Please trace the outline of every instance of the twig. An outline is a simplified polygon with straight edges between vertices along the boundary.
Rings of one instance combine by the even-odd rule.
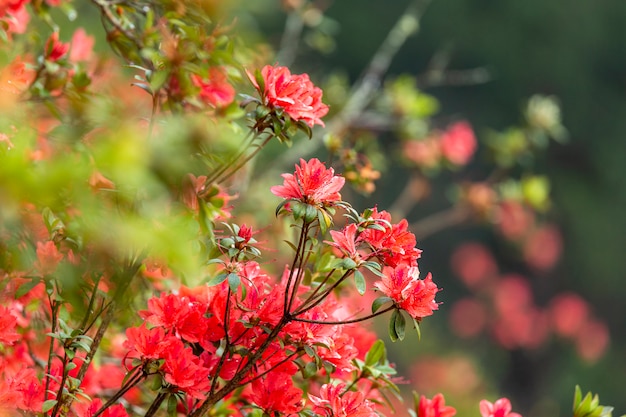
[[[339,134],[355,120],[369,104],[374,97],[376,91],[394,56],[409,37],[417,32],[419,28],[419,21],[430,0],[414,0],[400,17],[372,58],[362,77],[354,86],[345,105],[329,124],[325,132],[332,134]],[[321,144],[321,140],[311,140],[309,141],[302,141],[295,145],[289,150],[281,155],[276,166],[280,167],[288,165],[299,157],[304,157],[314,152]]]
[[[109,8],[109,4],[103,0],[90,0],[97,6],[98,6],[108,21],[119,31],[128,39],[134,43],[140,50],[144,48],[143,42],[135,37],[133,33],[125,28],[120,20],[113,14]]]
[[[297,9],[288,14],[285,24],[285,28],[281,40],[279,51],[276,60],[281,65],[289,67],[295,60],[296,54],[298,50],[299,42],[304,26],[303,20],[301,17],[301,10]]]
[[[410,225],[410,228],[415,235],[417,240],[420,240],[425,238],[449,227],[460,224],[470,219],[472,212],[470,208],[464,205],[460,205],[434,214],[415,222]]]
[[[420,174],[414,173],[406,183],[403,189],[395,200],[390,206],[388,210],[394,218],[405,218],[412,208],[428,194],[429,190],[429,184]]]

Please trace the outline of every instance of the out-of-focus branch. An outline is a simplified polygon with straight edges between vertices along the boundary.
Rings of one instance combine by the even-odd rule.
[[[433,55],[425,72],[416,78],[418,87],[423,88],[443,86],[458,86],[482,84],[491,81],[492,77],[487,68],[483,67],[479,67],[463,70],[449,70],[448,66],[452,55],[449,47],[444,47]]]
[[[391,205],[388,210],[392,215],[393,218],[406,218],[411,209],[420,201],[428,195],[430,191],[430,186],[428,181],[421,175],[417,174],[413,174],[406,183],[403,189],[395,200]]]
[[[418,241],[450,227],[458,225],[470,219],[472,215],[472,211],[468,206],[462,205],[458,205],[443,211],[436,213],[410,224],[410,229],[415,235]]]
[[[482,84],[492,81],[492,77],[488,69],[484,67],[471,68],[473,69],[458,70],[429,71],[417,77],[417,84],[419,88],[424,88],[444,86],[462,86]]]
[[[123,24],[113,13],[109,8],[111,4],[106,1],[102,0],[91,0],[101,11],[106,20],[127,38],[135,44],[139,50],[143,49],[143,42],[134,35],[134,33],[126,29]]]
[[[289,67],[294,61],[299,47],[300,39],[304,26],[304,22],[302,18],[300,9],[295,9],[288,14],[286,19],[285,26],[276,60],[280,65]]]
[[[328,127],[322,132],[337,135],[347,128],[363,111],[373,99],[393,58],[401,47],[411,35],[417,33],[420,19],[430,0],[414,0],[400,17],[374,55],[363,75],[355,84],[352,89],[345,105],[339,113],[329,122]],[[305,157],[315,151],[321,144],[321,140],[311,140],[309,141],[300,141],[280,157],[276,166],[278,168],[289,165],[298,158]]]

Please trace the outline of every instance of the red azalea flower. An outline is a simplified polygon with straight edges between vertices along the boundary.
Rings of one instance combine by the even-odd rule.
[[[521,417],[520,414],[511,412],[512,409],[510,401],[506,398],[502,398],[493,403],[483,399],[480,403],[480,410],[482,417]]]
[[[209,378],[210,370],[203,366],[203,361],[197,356],[193,354],[191,347],[185,348],[182,342],[177,339],[172,339],[170,344],[166,348],[164,354],[165,362],[163,366],[165,373],[165,380],[190,396],[194,398],[203,399],[211,384]]]
[[[307,204],[327,206],[342,200],[339,191],[343,186],[346,180],[343,177],[334,175],[333,168],[326,168],[325,165],[316,158],[306,161],[300,158],[300,166],[296,165],[296,170],[294,174],[282,174],[284,181],[283,185],[275,186],[271,187],[271,191],[274,195],[288,199],[299,200]]]
[[[195,86],[200,88],[199,97],[206,103],[214,107],[223,107],[231,103],[235,96],[235,89],[228,83],[225,71],[220,67],[211,67],[209,70],[209,75],[207,80],[195,74],[190,75]]]
[[[416,267],[409,267],[405,265],[401,265],[396,268],[384,267],[382,280],[373,285],[387,296],[393,299],[396,305],[405,311],[414,318],[419,319],[433,314],[433,311],[438,309],[438,303],[434,301],[435,296],[439,289],[432,280],[431,274],[428,274],[424,280],[418,279],[420,270]]]
[[[58,32],[53,32],[46,44],[45,50],[45,54],[46,58],[50,61],[58,61],[62,57],[69,51],[70,45],[59,41],[59,36]]]
[[[56,270],[57,266],[63,258],[63,254],[59,252],[57,247],[53,241],[48,241],[46,242],[37,242],[37,247],[36,251],[37,259],[36,263],[37,268],[41,274],[46,275],[53,273]]]
[[[335,386],[331,384],[324,384],[320,390],[320,397],[309,395],[311,402],[316,406],[314,410],[318,414],[331,416],[344,417],[379,417],[374,408],[374,404],[365,398],[364,392],[358,392],[350,391],[344,392],[346,384],[341,383]]]
[[[18,409],[26,411],[39,412],[43,404],[44,387],[36,374],[35,370],[31,368],[23,368],[12,378],[10,378],[10,389],[18,394],[18,400],[14,403]]]
[[[0,343],[10,347],[12,345],[22,337],[16,331],[17,317],[11,314],[11,309],[0,305]]]
[[[167,345],[167,340],[173,336],[166,336],[164,329],[159,327],[148,329],[144,323],[140,327],[130,328],[126,329],[127,340],[122,345],[129,350],[128,357],[146,359],[158,359],[163,357],[164,350]]]
[[[254,77],[248,73],[249,78],[259,92],[265,105],[274,108],[282,108],[293,119],[297,121],[302,121],[312,127],[316,124],[325,126],[320,117],[327,115],[329,108],[322,101],[323,92],[311,82],[307,74],[295,75],[290,73],[289,69],[285,67],[279,67],[267,65],[261,71],[264,81],[265,87],[262,92]]]
[[[0,2],[0,17],[2,17],[8,12],[16,12],[24,7],[28,0],[4,0]]]
[[[76,402],[74,406],[77,417],[91,417],[103,406],[102,402],[98,397],[89,404]],[[103,417],[128,417],[128,414],[122,404],[117,404],[106,408],[101,415]]]
[[[368,228],[361,233],[360,238],[371,246],[374,252],[375,256],[379,257],[386,265],[394,267],[404,264],[410,266],[417,266],[417,261],[420,257],[422,251],[415,247],[416,243],[415,235],[408,230],[408,222],[404,219],[400,222],[396,224],[391,224],[391,215],[385,211],[378,212],[377,208],[373,208],[370,220],[377,221],[377,224],[383,227],[384,231],[376,229]]]
[[[74,33],[71,40],[71,48],[69,58],[70,62],[76,62],[87,61],[91,60],[93,54],[93,50],[95,42],[95,38],[87,34],[83,28],[78,28]]]
[[[456,165],[463,165],[467,164],[473,155],[477,146],[477,142],[471,127],[466,121],[462,121],[453,124],[441,135],[441,150],[443,155],[447,160]]]
[[[418,417],[453,417],[456,413],[456,409],[450,406],[445,406],[445,401],[443,395],[439,393],[432,398],[432,400],[428,399],[422,395],[420,399],[418,410]]]
[[[168,294],[162,293],[159,298],[153,297],[148,302],[148,311],[141,311],[140,316],[150,323],[156,326],[162,326],[168,331],[174,330],[178,336],[189,342],[194,343],[199,342],[203,337],[206,332],[207,324],[203,317],[206,311],[206,307],[204,304],[191,300],[187,297],[176,294]]]
[[[358,239],[357,232],[358,228],[356,224],[351,223],[340,232],[332,230],[330,232],[333,242],[325,241],[325,243],[337,248],[348,257],[358,263],[360,263],[361,259],[356,247]]]
[[[299,412],[302,408],[302,398],[303,392],[294,386],[290,375],[277,372],[271,372],[267,377],[254,380],[250,386],[249,395],[249,399],[262,409],[269,415],[276,413],[283,415],[291,415]]]

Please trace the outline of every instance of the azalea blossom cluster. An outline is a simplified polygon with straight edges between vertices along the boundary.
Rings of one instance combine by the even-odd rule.
[[[405,158],[419,167],[426,170],[439,167],[444,161],[454,166],[464,166],[470,161],[477,149],[477,141],[472,128],[468,122],[464,121],[459,121],[449,126],[443,131],[434,131],[428,136],[422,139],[405,141],[403,152]]]
[[[389,339],[398,341],[440,309],[439,288],[430,273],[422,274],[418,265],[422,254],[408,221],[375,206],[359,212],[343,199],[346,178],[317,158],[300,159],[293,172],[282,173],[282,183],[258,192],[278,198],[274,229],[286,243],[283,247],[256,240],[264,231],[235,221],[246,216],[232,207],[248,197],[242,178],[247,164],[271,141],[290,143],[302,133],[310,137],[329,111],[322,92],[308,74],[293,74],[287,66],[257,64],[262,57],[241,46],[212,4],[148,1],[141,10],[131,3],[93,2],[113,52],[135,73],[131,84],[112,59],[95,62],[93,37],[78,28],[70,38],[61,25],[44,36],[24,36],[19,48],[39,51],[39,56],[7,52],[7,65],[0,73],[0,219],[0,415],[90,417],[230,415],[234,416],[373,417],[389,414],[401,379],[382,342],[366,323],[377,317],[387,318]],[[50,24],[59,1],[36,2],[15,0],[0,2],[0,29],[10,42],[26,31],[31,11]],[[470,125],[461,121],[437,133],[437,149],[429,158],[460,166],[468,163],[477,145]],[[453,417],[457,412],[440,393],[431,398],[416,395],[413,414],[419,417]],[[483,417],[518,417],[505,397],[493,403],[483,400],[478,408]],[[366,159],[335,169],[361,176],[368,184],[379,175]],[[428,163],[421,153],[414,161]]]

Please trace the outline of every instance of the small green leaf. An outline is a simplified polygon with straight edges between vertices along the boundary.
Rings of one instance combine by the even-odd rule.
[[[418,338],[418,340],[421,340],[421,331],[420,327],[419,322],[417,319],[413,318],[413,322],[415,327]]]
[[[29,292],[37,285],[41,282],[39,278],[32,278],[31,281],[21,285],[15,293],[15,298],[17,299],[23,296]]]
[[[372,366],[378,363],[385,358],[386,351],[385,346],[382,340],[377,340],[372,346],[365,356],[365,365]]]
[[[305,207],[305,212],[304,219],[306,223],[311,223],[315,220],[317,219],[318,214],[318,210],[316,206],[306,204]]]
[[[56,399],[52,399],[44,402],[42,408],[42,412],[45,413],[48,411],[49,411],[56,405],[57,401]]]
[[[394,310],[399,313],[396,316],[394,323],[395,330],[399,340],[401,341],[404,339],[405,335],[406,319],[405,321],[404,315],[398,310]]]
[[[574,400],[573,407],[573,412],[576,412],[576,410],[578,406],[582,400],[582,394],[581,389],[579,385],[576,385],[575,390]]]
[[[399,313],[397,309],[395,310],[394,310],[389,320],[388,326],[388,330],[389,336],[392,342],[396,342],[399,338],[398,334],[397,333],[395,322],[396,321],[396,317]]]
[[[376,313],[383,305],[393,301],[390,297],[384,296],[383,297],[379,297],[373,301],[372,306],[372,313]]]
[[[241,283],[241,279],[237,273],[231,272],[233,273],[229,273],[227,277],[229,286],[231,292],[235,293],[239,287]]]
[[[355,283],[357,290],[361,296],[362,295],[364,294],[366,290],[366,283],[365,279],[363,275],[360,271],[356,270],[355,269],[354,274]]]
[[[338,263],[337,267],[340,268],[347,270],[351,270],[356,269],[357,265],[355,261],[349,258],[344,258]]]
[[[167,404],[167,410],[168,416],[172,417],[176,417],[177,415],[177,397],[174,395],[170,394]]]
[[[295,219],[297,220],[304,217],[306,213],[307,207],[307,205],[299,201],[293,201],[290,205],[294,218]]]
[[[316,365],[315,361],[310,361],[312,362],[308,362],[302,370],[303,377],[306,378],[310,378],[317,374],[318,370],[317,363]]]
[[[259,90],[261,93],[261,95],[264,95],[265,87],[265,81],[263,76],[260,70],[256,69],[258,70],[255,70],[254,76],[256,83],[258,86]]]
[[[277,207],[275,213],[275,214],[277,218],[279,214],[285,205],[291,201],[292,200],[283,200]]]
[[[208,287],[209,286],[213,286],[218,285],[225,281],[228,277],[228,274],[226,273],[221,273],[219,274],[207,282]]]

